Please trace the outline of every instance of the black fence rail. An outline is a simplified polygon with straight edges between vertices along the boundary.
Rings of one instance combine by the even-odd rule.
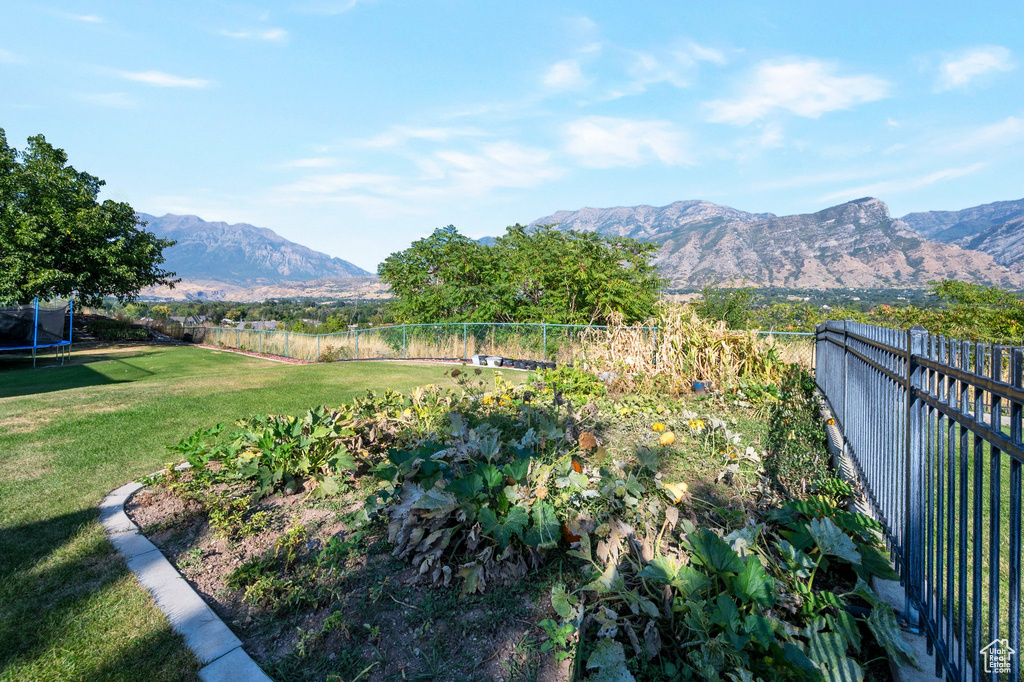
[[[953,680],[1020,680],[1021,560],[1022,549],[1021,470],[1023,460],[1022,427],[1024,348],[955,340],[931,334],[919,327],[904,331],[850,322],[829,321],[816,329],[816,379],[844,435],[870,504],[886,529],[887,540],[907,595],[905,614],[909,622],[925,634],[936,661],[935,674]]]

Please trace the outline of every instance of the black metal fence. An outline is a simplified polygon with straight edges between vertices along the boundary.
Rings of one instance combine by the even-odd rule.
[[[1024,348],[955,340],[930,334],[919,326],[905,331],[849,322],[829,321],[816,329],[816,378],[842,431],[870,503],[887,530],[887,540],[907,594],[906,615],[926,636],[937,661],[935,673],[953,680],[1019,680],[1022,527],[1021,492]]]

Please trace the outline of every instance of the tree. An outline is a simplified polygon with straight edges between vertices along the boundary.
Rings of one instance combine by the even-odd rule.
[[[412,323],[446,321],[460,322],[473,321],[493,321],[502,302],[494,299],[502,292],[498,277],[497,259],[490,249],[459,233],[453,225],[438,229],[429,237],[416,241],[406,250],[392,254],[378,267],[378,274],[389,286],[396,299],[393,303],[395,318],[400,321]]]
[[[27,302],[36,297],[46,299],[76,295],[86,304],[98,305],[104,297],[114,297],[123,302],[133,300],[142,287],[159,284],[171,286],[179,280],[159,267],[164,261],[163,250],[175,243],[140,229],[146,225],[137,219],[134,209],[126,202],[98,201],[98,194],[105,181],[69,166],[65,152],[49,144],[42,135],[30,137],[25,152],[19,152],[8,145],[4,131],[0,127],[0,301]]]
[[[644,320],[653,315],[663,282],[650,262],[659,247],[631,239],[605,237],[599,234],[557,230],[553,225],[529,229],[517,224],[488,246],[460,234],[452,225],[435,231],[430,237],[414,242],[410,248],[392,255],[378,268],[379,275],[391,288],[395,318],[400,322],[543,322],[573,324],[604,323],[619,317],[630,323]]]

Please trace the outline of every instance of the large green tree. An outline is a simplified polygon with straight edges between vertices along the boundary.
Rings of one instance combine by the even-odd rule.
[[[173,273],[162,270],[163,250],[174,244],[142,229],[146,224],[137,219],[134,209],[128,203],[97,199],[104,181],[69,166],[66,152],[51,145],[40,135],[29,138],[27,146],[22,153],[8,145],[4,131],[0,127],[0,301],[25,303],[36,297],[45,299],[75,295],[85,303],[94,304],[109,296],[125,301],[135,298],[142,287],[158,284],[174,285]]]
[[[388,257],[377,270],[395,297],[394,310],[396,319],[403,322],[542,322],[572,324],[604,323],[619,315],[628,322],[643,321],[653,314],[663,283],[651,262],[658,249],[657,245],[624,238],[612,238],[592,233],[557,230],[553,225],[530,229],[517,224],[488,246],[460,234],[452,225],[435,231],[431,236],[413,243],[411,247]]]

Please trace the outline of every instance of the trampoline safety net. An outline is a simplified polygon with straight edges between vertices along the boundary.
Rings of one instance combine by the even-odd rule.
[[[65,340],[65,326],[68,315],[68,305],[56,308],[39,308],[38,313],[38,329],[33,329],[36,325],[36,308],[32,305],[19,305],[15,306],[0,307],[0,348],[22,348],[41,347],[59,344]]]

